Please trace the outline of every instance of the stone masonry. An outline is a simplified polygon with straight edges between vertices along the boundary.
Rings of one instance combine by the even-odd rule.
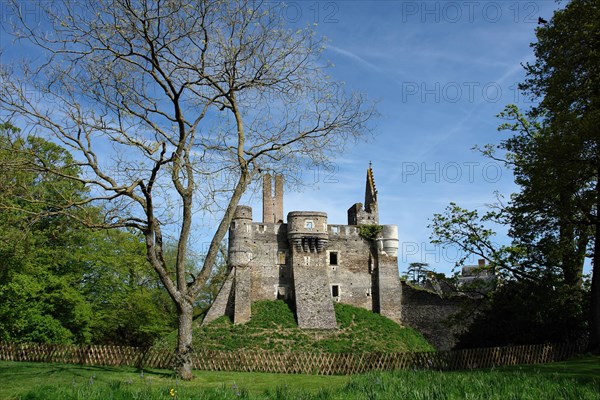
[[[402,290],[399,278],[397,254],[398,244],[398,231],[396,225],[384,225],[382,232],[375,240],[367,240],[359,235],[359,225],[377,225],[379,221],[377,195],[372,169],[370,165],[367,174],[364,206],[358,202],[348,209],[348,225],[328,224],[326,213],[318,211],[295,211],[287,213],[287,221],[283,221],[283,178],[275,175],[273,188],[273,177],[265,174],[263,184],[263,222],[253,222],[251,207],[239,206],[230,227],[228,257],[229,275],[203,322],[207,323],[223,315],[229,315],[236,324],[250,320],[252,303],[262,300],[285,299],[295,311],[299,327],[306,329],[337,329],[333,303],[340,302],[377,312],[397,322],[401,323],[401,304]]]

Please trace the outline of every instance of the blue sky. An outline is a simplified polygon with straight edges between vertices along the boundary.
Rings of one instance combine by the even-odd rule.
[[[316,23],[317,33],[330,39],[323,56],[336,66],[329,71],[334,79],[344,81],[348,88],[362,91],[378,103],[379,118],[374,121],[374,137],[333,160],[330,168],[304,172],[305,181],[313,184],[299,192],[287,192],[284,199],[284,213],[295,210],[319,210],[327,212],[329,223],[347,223],[346,211],[354,202],[363,202],[366,170],[372,160],[379,197],[380,223],[399,225],[400,246],[399,269],[404,271],[410,262],[428,262],[436,271],[450,273],[458,256],[456,249],[438,249],[429,243],[430,230],[427,226],[434,213],[442,212],[451,200],[466,208],[484,210],[486,205],[495,201],[495,190],[507,196],[516,190],[511,173],[499,164],[483,157],[471,149],[475,145],[497,143],[507,135],[496,130],[500,122],[495,116],[508,104],[513,103],[527,109],[530,104],[515,88],[525,75],[520,64],[534,60],[529,44],[534,41],[538,17],[549,20],[559,4],[552,1],[303,1],[289,3],[286,16],[291,24]],[[260,218],[260,197],[253,196],[247,200],[255,209],[255,219]],[[506,240],[501,233],[497,242]]]
[[[329,38],[322,59],[335,65],[328,71],[334,81],[345,82],[347,89],[363,92],[376,102],[380,117],[373,121],[373,137],[331,160],[331,164],[325,168],[304,171],[302,176],[307,186],[301,189],[286,188],[283,211],[314,210],[327,212],[331,224],[347,224],[347,209],[356,202],[363,202],[366,170],[371,160],[379,193],[380,223],[398,225],[400,242],[399,269],[404,272],[410,262],[425,262],[439,272],[450,273],[459,255],[455,249],[439,249],[429,243],[430,230],[427,226],[434,213],[440,213],[452,201],[465,208],[485,210],[486,205],[495,201],[494,191],[507,196],[516,190],[511,173],[500,164],[485,158],[471,149],[475,145],[497,143],[508,135],[496,130],[500,122],[495,116],[508,104],[514,103],[525,109],[531,105],[515,88],[525,75],[520,64],[535,60],[529,43],[534,42],[538,16],[548,20],[560,5],[554,1],[423,1],[310,0],[288,2],[284,17],[291,26],[313,25],[317,35]],[[259,193],[249,193],[242,202],[254,207],[254,220],[261,219],[261,198]],[[206,243],[201,233],[195,232],[196,243]],[[25,49],[7,47],[8,51],[22,53]],[[498,242],[507,240],[500,231]]]

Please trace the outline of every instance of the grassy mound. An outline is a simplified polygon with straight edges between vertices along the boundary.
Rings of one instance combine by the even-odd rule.
[[[235,350],[308,351],[335,352],[410,352],[435,350],[417,331],[407,327],[402,327],[387,318],[363,309],[343,304],[334,304],[339,330],[302,330],[298,328],[293,312],[284,301],[278,301],[263,301],[252,304],[252,318],[247,324],[233,325],[228,317],[222,317],[203,327],[195,327],[193,348],[231,351]],[[173,349],[177,340],[174,332],[155,346],[159,348]]]

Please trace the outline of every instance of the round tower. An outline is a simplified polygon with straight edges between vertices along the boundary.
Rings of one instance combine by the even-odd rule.
[[[229,230],[229,239],[228,262],[229,266],[245,265],[249,263],[252,259],[251,243],[253,234],[252,231],[252,209],[250,206],[237,206]]]
[[[313,252],[320,252],[326,249],[328,241],[327,220],[327,214],[323,212],[311,211],[296,211],[288,213],[287,217],[288,223],[288,237],[291,245],[298,251]]]
[[[398,229],[397,225],[383,225],[382,236],[378,241],[378,248],[383,251],[389,256],[397,257],[398,252],[398,247],[399,243],[398,234]]]

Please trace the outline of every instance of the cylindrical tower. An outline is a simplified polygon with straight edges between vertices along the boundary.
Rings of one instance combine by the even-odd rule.
[[[251,261],[253,257],[250,244],[252,239],[252,208],[248,206],[237,206],[229,230],[229,237],[228,264],[231,266],[247,265]]]
[[[382,238],[378,240],[378,244],[379,249],[384,251],[388,256],[396,257],[398,253],[398,247],[399,243],[398,234],[398,229],[397,225],[383,225]]]
[[[288,223],[288,238],[291,244],[297,251],[312,252],[323,252],[327,247],[328,240],[327,221],[327,214],[323,212],[309,211],[296,211],[288,213],[287,217]]]
[[[288,238],[291,251],[291,263],[294,286],[294,297],[298,326],[302,329],[333,329],[337,328],[335,313],[332,298],[332,289],[329,282],[327,256],[326,250],[328,243],[327,214],[322,212],[306,211],[308,212],[289,212],[287,218]]]

